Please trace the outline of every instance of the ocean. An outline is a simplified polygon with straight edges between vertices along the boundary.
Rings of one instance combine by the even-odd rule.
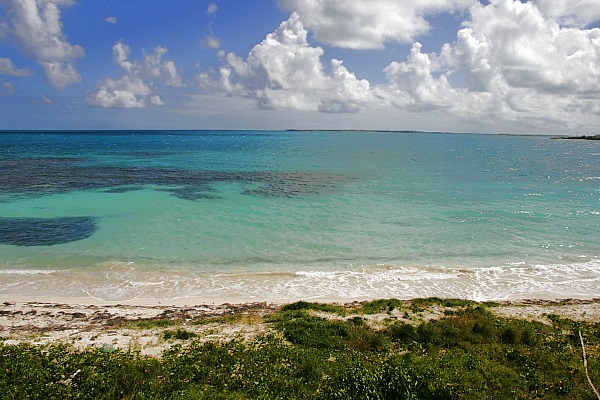
[[[376,298],[446,297],[479,300],[539,298],[587,298],[600,297],[600,141],[557,140],[544,136],[521,136],[401,132],[315,131],[95,131],[9,132],[0,132],[0,299],[87,299],[104,302],[193,300],[212,301],[345,301]]]

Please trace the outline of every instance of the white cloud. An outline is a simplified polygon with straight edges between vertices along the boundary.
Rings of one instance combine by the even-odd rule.
[[[145,53],[142,65],[135,61],[130,61],[130,47],[119,40],[113,47],[113,59],[125,72],[124,76],[116,80],[108,77],[99,83],[97,91],[87,97],[88,104],[95,106],[107,108],[143,108],[147,106],[147,101],[154,105],[165,105],[160,96],[153,91],[155,81],[161,82],[173,87],[180,87],[184,86],[181,78],[173,61],[163,61],[162,57],[168,50],[161,46],[156,47],[153,53]]]
[[[3,39],[7,37],[9,33],[9,27],[6,21],[0,21],[0,39]]]
[[[217,81],[216,83],[211,77],[209,73],[205,71],[201,71],[196,78],[196,82],[199,87],[203,88],[207,88],[218,89],[219,85]]]
[[[9,82],[5,82],[2,84],[6,91],[8,95],[12,95],[15,94],[16,90],[14,84]]]
[[[31,55],[44,69],[46,78],[52,85],[63,89],[71,84],[81,82],[81,77],[72,64],[76,59],[84,56],[84,49],[77,45],[73,45],[67,41],[62,31],[61,14],[59,6],[67,7],[75,3],[70,0],[20,0],[1,0],[6,7],[10,24],[7,29],[10,35],[14,36],[17,41],[24,51]]]
[[[67,7],[76,4],[77,0],[37,0],[38,5],[43,6],[44,6],[49,3],[54,3],[54,4]]]
[[[113,60],[123,69],[127,72],[134,72],[134,69],[138,68],[136,64],[129,61],[130,47],[122,42],[118,40],[113,46],[112,51],[113,49]]]
[[[207,35],[201,43],[203,47],[211,48],[213,49],[217,49],[221,47],[221,44],[219,39],[212,35]]]
[[[208,25],[208,33],[200,43],[202,47],[214,49],[217,49],[221,47],[221,42],[214,33],[212,27],[216,14],[218,10],[216,3],[210,3],[207,9],[206,13],[210,18]]]
[[[62,89],[73,83],[77,83],[81,82],[81,75],[76,70],[71,63],[58,61],[41,61],[40,63],[44,69],[46,78],[52,85]]]
[[[105,19],[105,22],[113,24],[116,24],[117,22],[117,18],[114,16],[110,16]]]
[[[346,1],[333,0],[279,0],[279,5],[285,10],[298,12],[303,23],[313,34],[316,40],[338,47],[354,49],[370,49],[383,48],[386,42],[411,43],[415,38],[428,32],[430,27],[425,17],[444,11],[466,10],[475,0],[359,0]]]
[[[166,84],[173,87],[181,87],[185,86],[182,81],[182,79],[178,73],[174,61],[162,61],[162,57],[167,51],[166,47],[158,46],[155,49],[154,53],[146,53],[144,50],[144,62],[143,67],[145,74]]]
[[[19,69],[15,67],[10,59],[2,57],[0,57],[0,75],[8,75],[20,77],[25,77],[31,75],[31,71],[27,68]]]
[[[600,29],[590,29],[562,28],[556,21],[544,17],[533,4],[516,2],[509,0],[493,0],[490,5],[473,7],[471,19],[459,33],[457,42],[452,46],[446,47],[445,52],[449,57],[451,65],[464,68],[468,75],[469,89],[500,92],[513,89],[528,89],[540,94],[577,95],[581,94],[600,93]]]
[[[93,94],[87,97],[87,102],[91,105],[107,108],[144,108],[146,105],[146,100],[152,93],[151,89],[139,77],[131,75],[127,75],[117,80],[108,77],[99,85],[99,89]]]
[[[421,53],[422,47],[420,43],[415,43],[406,62],[394,62],[384,69],[390,84],[387,88],[392,94],[388,99],[391,103],[401,107],[412,107],[417,109],[445,108],[458,100],[457,91],[451,87],[446,75],[442,74],[436,78],[433,73],[440,71],[441,67],[435,56]]]
[[[167,104],[163,102],[159,95],[153,95],[150,97],[150,101],[153,105],[157,105],[161,106]]]
[[[560,3],[547,0],[523,2],[516,0],[491,0],[484,2],[430,0],[406,4],[402,1],[376,1],[379,6],[367,12],[373,21],[361,23],[364,1],[348,2],[329,0],[312,0],[308,1],[280,0],[281,6],[300,8],[244,57],[232,53],[216,52],[223,65],[218,71],[204,71],[197,76],[197,84],[209,92],[220,90],[229,95],[255,101],[258,108],[322,113],[360,113],[368,118],[385,110],[392,115],[413,115],[415,119],[434,114],[436,121],[461,121],[451,125],[483,130],[535,132],[556,128],[593,131],[593,124],[600,116],[600,28],[585,29],[580,26],[595,19],[596,7],[586,0]],[[462,11],[470,3],[466,17],[453,42],[443,45],[438,52],[424,53],[420,42],[413,43],[410,53],[404,60],[391,62],[384,70],[387,82],[373,85],[348,70],[340,60],[323,61],[324,49],[308,43],[309,30],[323,42],[353,48],[377,48],[392,40],[411,40],[420,31],[409,25],[392,39],[384,28],[388,22],[382,15],[389,14],[389,20],[396,18],[398,4],[404,5],[409,16],[423,17],[437,11]],[[326,10],[323,17],[341,22],[338,32],[322,30],[331,27],[306,11]],[[355,32],[345,26],[354,20]]]
[[[548,17],[556,20],[563,25],[582,28],[592,23],[600,20],[600,0],[535,0],[535,3],[544,15]]]
[[[207,13],[209,15],[215,14],[218,10],[218,7],[216,3],[210,3],[207,8],[206,14]]]
[[[259,108],[267,109],[288,108],[303,110],[330,112],[357,112],[365,104],[373,100],[369,88],[369,81],[360,80],[346,69],[339,60],[332,60],[329,74],[319,60],[323,53],[323,48],[309,46],[307,39],[307,32],[304,28],[297,13],[292,13],[289,19],[285,21],[272,33],[268,34],[266,38],[252,49],[246,60],[230,52],[225,56],[224,64],[219,73],[218,87],[228,92],[257,99]],[[197,79],[204,87],[212,86],[204,72]]]
[[[536,4],[510,0],[490,0],[487,4],[475,3],[469,9],[469,14],[454,42],[444,45],[438,53],[423,53],[421,43],[414,43],[406,60],[393,62],[384,69],[388,83],[372,86],[368,81],[359,79],[338,60],[334,59],[327,65],[322,64],[323,48],[309,46],[303,15],[295,12],[272,33],[252,49],[246,58],[233,54],[220,53],[223,64],[215,81],[204,71],[196,80],[202,87],[210,89],[218,88],[230,94],[255,99],[260,109],[288,109],[326,113],[352,113],[394,108],[416,113],[427,112],[454,117],[470,124],[502,126],[523,126],[538,129],[553,126],[574,127],[589,114],[600,114],[600,29],[584,29],[562,26],[560,22],[544,13]],[[315,0],[302,3],[309,9],[346,5],[345,12],[359,14],[363,1],[348,3]],[[455,6],[461,10],[467,2],[433,1],[419,2],[419,10],[440,10]],[[384,44],[387,39],[384,35],[367,36],[367,44],[353,46],[359,48]],[[330,37],[329,42],[339,45],[344,43]],[[388,7],[396,7],[396,2],[384,2]],[[415,6],[407,8],[417,16]],[[344,15],[349,20],[355,20],[349,15]],[[378,21],[379,13],[372,18]]]
[[[535,4],[509,0],[491,0],[489,5],[476,4],[470,10],[471,16],[458,33],[456,42],[444,46],[439,54],[422,54],[420,45],[414,44],[407,62],[394,62],[385,69],[390,83],[383,91],[391,104],[415,110],[443,109],[466,120],[493,121],[513,121],[538,127],[555,125],[575,126],[579,115],[597,112],[597,105],[600,98],[600,29],[587,30],[561,27],[558,22],[543,15]],[[464,87],[452,87],[448,78],[454,73],[461,73],[465,79]]]

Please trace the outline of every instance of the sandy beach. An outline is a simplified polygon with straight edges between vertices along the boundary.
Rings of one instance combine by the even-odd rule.
[[[183,341],[165,338],[165,332],[172,330],[183,330],[193,333],[196,339],[203,341],[228,341],[234,339],[248,340],[271,331],[271,326],[262,318],[279,310],[281,304],[261,302],[248,303],[231,301],[214,304],[159,304],[148,305],[134,304],[97,304],[64,300],[63,302],[49,302],[5,301],[0,304],[0,336],[5,344],[28,343],[38,345],[62,343],[71,345],[77,349],[93,347],[106,351],[122,350],[139,352],[144,355],[159,356],[165,349]],[[511,317],[548,322],[547,315],[556,315],[577,321],[600,322],[600,298],[590,299],[540,300],[524,300],[503,302],[491,309],[498,317]],[[369,315],[369,323],[375,327],[386,318],[404,319],[415,323],[443,316],[446,308],[439,306],[433,306],[407,317],[406,310],[395,309],[392,313]],[[352,318],[351,309],[360,305],[359,301],[340,304],[350,309],[350,313],[346,318]]]

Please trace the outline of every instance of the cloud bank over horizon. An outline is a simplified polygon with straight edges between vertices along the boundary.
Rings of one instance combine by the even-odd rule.
[[[246,38],[242,27],[236,36],[226,36],[227,21],[221,16],[236,12],[217,2],[207,2],[198,12],[206,21],[205,28],[189,39],[190,43],[169,43],[168,48],[185,48],[173,53],[159,42],[139,44],[139,33],[122,30],[136,39],[136,51],[142,51],[141,58],[132,60],[128,37],[124,35],[112,43],[112,65],[88,80],[79,65],[85,62],[90,47],[73,35],[66,35],[61,10],[75,11],[84,5],[72,0],[0,0],[0,43],[15,44],[27,58],[17,59],[0,52],[0,81],[11,98],[18,96],[20,83],[37,75],[34,66],[26,62],[28,58],[39,65],[49,86],[63,90],[85,85],[79,91],[82,103],[97,109],[142,109],[158,107],[171,115],[193,119],[194,111],[206,121],[210,118],[200,99],[219,99],[222,114],[229,106],[232,119],[237,114],[238,98],[251,105],[270,128],[278,119],[274,111],[298,117],[313,113],[318,121],[333,124],[346,119],[379,129],[397,122],[398,117],[428,116],[450,122],[451,126],[504,131],[538,132],[558,128],[566,131],[592,133],[600,118],[600,0],[538,0],[526,2],[511,0],[425,0],[417,3],[406,0],[357,0],[350,2],[335,0],[278,0],[276,4],[287,17],[262,37]],[[375,58],[382,67],[369,72],[369,79],[348,65],[359,66],[360,57]],[[127,17],[112,10],[111,17],[98,14],[98,21],[116,28],[127,23]],[[244,44],[248,51],[228,51],[234,40]],[[443,40],[431,41],[442,29],[446,29]],[[155,48],[152,53],[144,52],[144,47]],[[48,98],[45,90],[37,95]],[[168,51],[172,58],[164,60]]]

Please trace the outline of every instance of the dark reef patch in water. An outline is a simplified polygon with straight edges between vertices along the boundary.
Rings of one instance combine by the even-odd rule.
[[[182,199],[194,200],[219,198],[213,194],[215,184],[232,182],[253,184],[253,188],[243,191],[246,195],[287,197],[328,192],[340,181],[348,178],[341,175],[311,172],[264,171],[226,171],[192,170],[152,167],[114,166],[99,165],[95,166],[77,164],[78,159],[19,159],[0,161],[0,195],[10,196],[15,195],[38,196],[62,193],[78,190],[103,190],[114,193],[124,192],[139,189],[146,185],[163,186],[165,190]]]
[[[8,159],[0,160],[0,168],[28,168],[43,165],[58,165],[79,163],[80,162],[85,161],[85,158],[75,157],[45,157],[43,158],[20,158]]]
[[[0,217],[0,244],[20,246],[49,246],[67,243],[88,238],[98,229],[95,217],[73,217],[51,218],[18,218]]]
[[[220,197],[210,193],[213,191],[211,188],[201,187],[183,187],[176,189],[168,189],[164,190],[167,191],[178,198],[186,200],[194,201],[201,200],[210,200],[219,199]]]
[[[127,192],[140,190],[143,188],[136,186],[120,186],[116,187],[111,187],[104,190],[102,190],[106,193],[125,193]]]

